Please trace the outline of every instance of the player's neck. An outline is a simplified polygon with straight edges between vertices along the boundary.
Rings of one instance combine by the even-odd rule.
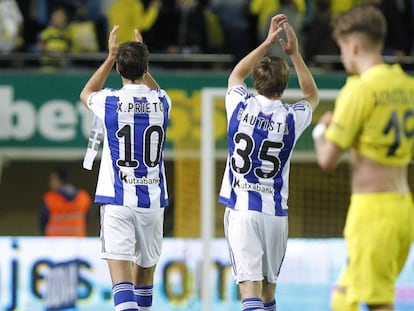
[[[123,85],[133,84],[134,85],[144,84],[144,82],[143,78],[136,80],[130,80],[123,78],[122,77],[122,81]]]
[[[357,66],[358,74],[362,74],[371,68],[377,65],[382,64],[384,63],[383,59],[381,55],[382,54],[374,53],[366,53],[368,54],[361,55],[361,56],[357,62]]]

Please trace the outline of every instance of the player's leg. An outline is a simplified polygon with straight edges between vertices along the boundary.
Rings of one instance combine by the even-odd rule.
[[[375,194],[360,194],[351,196],[351,203],[345,228],[345,238],[347,242],[348,262],[348,278],[346,295],[348,301],[356,301],[363,302],[372,310],[394,310],[395,282],[402,268],[399,264],[400,260],[408,254],[407,250],[401,254],[402,244],[406,235],[407,216],[404,212],[405,204],[404,197],[396,193],[377,193]]]
[[[137,302],[135,301],[134,288],[132,280],[132,263],[127,261],[118,260],[114,260],[108,259],[107,261],[110,272],[113,288],[112,286],[114,303],[116,310],[138,310]]]
[[[147,268],[141,267],[135,264],[134,267],[134,291],[136,300],[141,311],[146,311],[151,309],[153,297],[153,285],[154,281],[153,278],[156,266],[149,267]]]
[[[264,304],[264,310],[267,311],[276,311],[276,303],[275,296],[276,284],[274,283],[269,283],[266,277],[262,282],[262,300]]]
[[[260,299],[262,287],[261,281],[243,281],[238,284],[239,286],[240,293],[242,300],[242,311],[249,311],[264,310],[263,303],[261,299]]]
[[[101,257],[107,261],[113,286],[113,297],[116,310],[138,310],[138,306],[135,300],[132,269],[132,263],[134,260],[134,242],[131,242],[131,236],[134,237],[134,232],[133,225],[127,221],[131,212],[129,208],[121,206],[116,206],[106,205],[101,207]]]
[[[411,195],[408,194],[403,197],[398,194],[396,200],[391,200],[390,208],[397,210],[399,212],[394,214],[394,218],[395,222],[393,227],[396,228],[391,232],[398,232],[393,238],[390,234],[390,243],[398,246],[396,249],[395,261],[397,269],[394,275],[399,275],[404,267],[409,253],[412,241],[411,237],[414,231],[414,206]],[[386,311],[395,310],[394,304],[384,304],[380,305],[370,304],[366,304],[371,311]]]
[[[264,310],[261,298],[262,281],[263,277],[262,272],[262,256],[263,252],[262,243],[257,228],[261,223],[260,213],[252,211],[235,211],[227,207],[224,216],[224,224],[225,234],[228,244],[233,276],[239,287],[242,300],[242,311]]]
[[[263,272],[264,278],[262,282],[262,299],[264,303],[264,309],[267,311],[276,311],[276,301],[275,297],[276,283],[286,252],[288,233],[288,218],[270,215],[264,215],[263,213],[262,218],[263,223],[262,228],[262,236],[265,236],[264,241]]]
[[[153,298],[153,293],[154,275],[155,269],[161,254],[163,234],[163,229],[164,209],[160,209],[159,211],[151,212],[135,212],[136,230],[136,239],[137,243],[136,254],[136,258],[134,268],[134,287],[135,297],[140,311],[147,311],[151,310]]]

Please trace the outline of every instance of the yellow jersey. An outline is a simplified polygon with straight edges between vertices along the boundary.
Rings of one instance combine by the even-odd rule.
[[[325,134],[325,138],[344,150],[351,147],[361,155],[383,165],[407,165],[412,157],[414,142],[414,78],[404,72],[399,65],[380,64],[371,68],[359,76],[350,76],[336,99],[332,122]]]
[[[108,15],[109,29],[112,29],[115,24],[120,26],[116,34],[118,39],[119,44],[129,41],[135,41],[134,28],[138,29],[141,33],[152,28],[158,17],[159,13],[159,8],[150,5],[146,10],[142,1],[132,0],[117,0],[112,2],[112,3],[108,10]]]
[[[57,27],[53,25],[50,25],[43,30],[40,34],[40,39],[44,47],[45,51],[49,52],[53,52],[64,53],[70,50],[71,43],[69,35],[66,29],[62,29]]]

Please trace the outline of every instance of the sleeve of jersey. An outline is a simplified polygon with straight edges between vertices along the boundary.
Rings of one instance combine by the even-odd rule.
[[[172,102],[169,96],[165,90],[163,89],[157,89],[158,96],[162,102],[163,100],[164,104],[167,104],[168,106],[168,115],[169,115],[171,110]]]
[[[105,109],[105,101],[110,91],[109,89],[104,89],[90,94],[87,101],[87,105],[88,109],[95,113],[99,118],[103,120],[104,119]]]
[[[335,104],[332,121],[325,134],[324,138],[332,142],[344,151],[354,145],[364,123],[368,116],[374,100],[370,100],[368,93],[364,86],[360,83],[358,83],[358,79],[351,77],[347,81],[337,98]]]
[[[304,131],[310,124],[312,120],[312,108],[311,104],[307,101],[306,100],[302,100],[292,105],[291,104],[291,109],[293,109],[295,116],[295,128],[297,136],[300,136]]]
[[[233,111],[235,108],[240,102],[244,102],[247,98],[251,96],[251,93],[249,93],[244,85],[237,85],[228,89],[226,94],[225,101],[227,110]]]

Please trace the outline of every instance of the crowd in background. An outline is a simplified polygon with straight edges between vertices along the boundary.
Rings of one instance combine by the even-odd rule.
[[[42,65],[55,67],[60,65],[59,60],[49,55],[59,53],[76,53],[81,54],[106,51],[108,31],[116,24],[121,25],[118,33],[120,42],[133,39],[132,28],[138,28],[152,53],[181,54],[191,54],[208,53],[233,55],[236,62],[266,36],[266,30],[271,17],[276,13],[285,13],[300,37],[301,49],[309,66],[316,62],[315,55],[339,55],[339,50],[331,36],[330,26],[332,18],[356,5],[368,3],[380,7],[387,19],[388,32],[384,54],[398,57],[407,56],[414,56],[414,0],[230,0],[76,0],[0,0],[0,53],[23,52],[41,53],[48,52],[39,60]],[[277,53],[282,52],[276,48],[272,52]]]

